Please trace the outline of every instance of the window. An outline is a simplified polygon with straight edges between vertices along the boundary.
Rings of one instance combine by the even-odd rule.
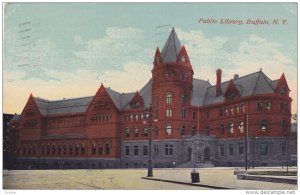
[[[181,58],[182,63],[183,62],[186,62],[186,57],[183,55]]]
[[[192,129],[192,136],[195,136],[196,132],[196,126],[193,126]]]
[[[138,128],[134,128],[134,136],[137,137],[139,136],[139,132]]]
[[[286,95],[286,90],[285,86],[281,86],[280,89],[280,95]]]
[[[105,154],[108,155],[110,154],[110,144],[105,144]]]
[[[167,92],[166,95],[166,105],[171,105],[172,103],[172,94],[169,92]]]
[[[147,127],[143,127],[143,136],[146,137],[148,136],[148,132]]]
[[[98,154],[101,155],[103,154],[103,149],[102,144],[99,144],[98,147]]]
[[[96,155],[96,144],[94,142],[92,145],[92,155]]]
[[[45,149],[44,145],[41,145],[41,155],[44,155],[45,153],[44,149]]]
[[[228,151],[229,155],[232,155],[230,156],[234,155],[233,146],[234,145],[230,144],[228,146]]]
[[[173,155],[173,145],[169,144],[166,144],[165,147],[165,154],[166,156],[171,155]]]
[[[155,99],[155,104],[154,115],[154,119],[157,119],[158,117],[158,97],[156,94]]]
[[[144,156],[148,155],[148,150],[147,146],[143,146],[143,154]]]
[[[260,144],[260,155],[268,155],[268,144],[267,143],[264,143]]]
[[[270,111],[271,107],[271,102],[270,101],[266,101],[265,104],[265,109],[268,111]]]
[[[135,109],[139,108],[139,102],[135,101],[133,105],[134,110]]]
[[[228,116],[228,111],[226,107],[224,108],[223,109],[223,116]]]
[[[209,127],[205,127],[205,130],[204,131],[206,136],[209,136],[210,132],[209,131]]]
[[[77,143],[75,146],[75,155],[79,155],[79,145]]]
[[[130,137],[130,130],[127,126],[125,130],[125,135],[126,137]]]
[[[239,132],[242,133],[244,133],[244,122],[242,121],[239,122],[239,125],[238,129],[239,127]]]
[[[137,156],[138,154],[138,146],[134,146],[134,155]]]
[[[286,143],[282,143],[281,150],[282,156],[285,156],[286,154]]]
[[[262,132],[263,132],[267,131],[268,125],[268,121],[266,119],[262,119],[260,122],[260,128]]]
[[[47,148],[47,154],[49,157],[50,153],[50,145],[48,143]]]
[[[239,107],[240,106],[236,105],[234,107],[235,112],[234,110],[235,114],[239,114]]]
[[[230,91],[227,96],[228,101],[229,100],[233,100],[234,98],[234,93],[231,91]]]
[[[196,112],[192,112],[192,118],[195,119],[196,119]]]
[[[225,154],[225,149],[223,143],[221,146],[220,144],[219,151],[220,149],[219,153],[220,151],[220,156],[224,156]]]
[[[261,102],[257,102],[257,111],[261,111],[263,108],[263,103]]]
[[[157,125],[155,128],[155,136],[158,136],[159,132]]]
[[[185,108],[182,108],[181,111],[181,118],[185,118],[186,114],[186,112]]]
[[[245,111],[245,106],[242,102],[242,104],[240,104],[240,112],[242,115]]]
[[[69,147],[69,155],[72,155],[72,144],[70,144]],[[68,154],[67,153],[67,147],[68,146],[64,145],[64,155]]]
[[[57,145],[57,154],[60,155],[61,155],[61,145]]]
[[[286,131],[287,129],[287,122],[284,120],[282,120],[281,123],[281,127],[283,131]]]
[[[159,149],[158,145],[154,145],[154,155],[157,155],[155,156],[159,155]]]
[[[229,134],[233,134],[234,132],[234,126],[232,122],[229,122],[228,125],[228,130]]]
[[[84,155],[85,153],[85,144],[81,144],[81,154]]]
[[[183,124],[180,129],[180,132],[182,136],[185,135],[185,126]]]
[[[220,127],[220,134],[223,135],[224,135],[225,131],[225,127],[224,124],[221,124]]]
[[[244,148],[243,144],[239,144],[238,153],[239,155],[243,155],[244,153]]]
[[[284,103],[282,101],[280,104],[280,111],[284,111],[285,109]]]
[[[235,114],[234,113],[233,107],[229,107],[230,116],[231,115]]]
[[[166,111],[166,117],[170,118],[171,116],[172,118],[172,109],[171,108],[167,108]]]
[[[125,146],[125,151],[124,152],[126,156],[130,155],[130,146]]]
[[[129,118],[132,123],[133,120],[133,115],[134,114],[130,113]]]
[[[186,98],[185,94],[182,93],[181,96],[181,104],[183,107],[186,103]]]
[[[172,130],[171,126],[168,122],[165,127],[166,135],[171,135],[172,131]]]
[[[138,121],[138,114],[134,114],[134,117],[135,121]]]
[[[222,117],[223,113],[222,107],[220,110],[219,108],[219,117]]]
[[[205,118],[208,119],[209,117],[209,112],[205,112]]]
[[[55,155],[56,151],[56,149],[55,145],[52,145],[52,155]]]

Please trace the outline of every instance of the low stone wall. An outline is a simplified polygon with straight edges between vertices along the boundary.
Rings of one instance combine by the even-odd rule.
[[[238,176],[237,174],[237,179],[246,180],[248,180],[263,181],[267,182],[284,183],[293,184],[297,184],[297,179],[289,178],[284,178],[268,176],[257,176],[245,174],[239,174]]]

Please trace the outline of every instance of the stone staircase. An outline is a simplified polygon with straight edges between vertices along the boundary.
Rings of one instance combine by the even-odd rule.
[[[205,168],[214,167],[213,163],[211,161],[207,161],[203,163],[198,163],[200,162],[196,163],[191,161],[187,162],[181,164],[175,167],[178,168]]]

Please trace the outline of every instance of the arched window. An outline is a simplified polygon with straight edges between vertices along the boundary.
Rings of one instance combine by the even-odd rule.
[[[134,128],[134,136],[137,137],[139,136],[139,132],[138,128]]]
[[[79,145],[77,143],[75,146],[75,155],[79,155]]]
[[[94,142],[92,145],[92,155],[96,155],[96,144]]]
[[[55,155],[56,149],[55,145],[52,145],[52,155]]]
[[[85,144],[81,144],[81,153],[82,155],[85,154]]]
[[[240,133],[244,133],[244,123],[245,122],[241,121],[239,123],[239,131]]]
[[[57,145],[57,155],[61,155],[61,145],[59,145],[61,144]]]
[[[148,136],[148,132],[147,127],[143,127],[143,136],[146,137]]]
[[[71,143],[69,146],[69,155],[72,155],[73,153],[73,148]],[[67,153],[67,147],[68,146],[64,145],[64,155],[68,154]]]
[[[183,62],[186,62],[186,57],[183,55],[181,58],[182,63]]]
[[[263,103],[260,101],[261,102],[257,102],[257,111],[261,111],[263,107]]]
[[[182,93],[181,96],[181,105],[185,105],[186,103],[186,97],[184,93]]]
[[[192,136],[195,136],[196,132],[196,126],[193,126],[192,129]]]
[[[166,95],[166,105],[171,105],[172,103],[172,94],[169,92],[167,92]]]
[[[165,127],[166,135],[171,135],[172,131],[172,130],[171,126],[168,122]]]
[[[268,127],[268,121],[266,119],[262,119],[260,122],[260,128],[262,132],[263,132],[267,131]]]
[[[205,127],[205,135],[208,136],[210,135],[209,128],[210,127]]]
[[[220,134],[223,135],[224,135],[225,131],[225,127],[224,124],[221,124],[220,127]]]
[[[234,126],[232,122],[229,122],[228,125],[228,132],[229,134],[233,134],[234,132]]]
[[[125,131],[125,135],[126,137],[130,137],[130,131],[129,127],[126,127]]]
[[[183,124],[180,129],[180,131],[181,135],[185,135],[185,126]]]
[[[271,107],[271,102],[270,101],[266,101],[265,104],[265,109],[268,111],[270,111]]]
[[[283,131],[286,131],[287,129],[287,124],[286,120],[282,120],[281,123],[281,127]]]
[[[286,95],[286,87],[285,86],[281,86],[280,89],[280,95]]]

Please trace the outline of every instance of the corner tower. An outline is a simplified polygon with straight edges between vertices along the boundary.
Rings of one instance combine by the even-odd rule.
[[[153,82],[152,83],[152,92],[153,116],[159,126],[158,128],[165,131],[160,131],[160,137],[170,137],[174,138],[180,136],[178,129],[182,126],[188,115],[190,105],[193,77],[193,70],[187,53],[185,47],[181,45],[174,28],[173,28],[161,52],[157,47],[154,58],[152,73]],[[171,129],[169,133],[168,129]]]

